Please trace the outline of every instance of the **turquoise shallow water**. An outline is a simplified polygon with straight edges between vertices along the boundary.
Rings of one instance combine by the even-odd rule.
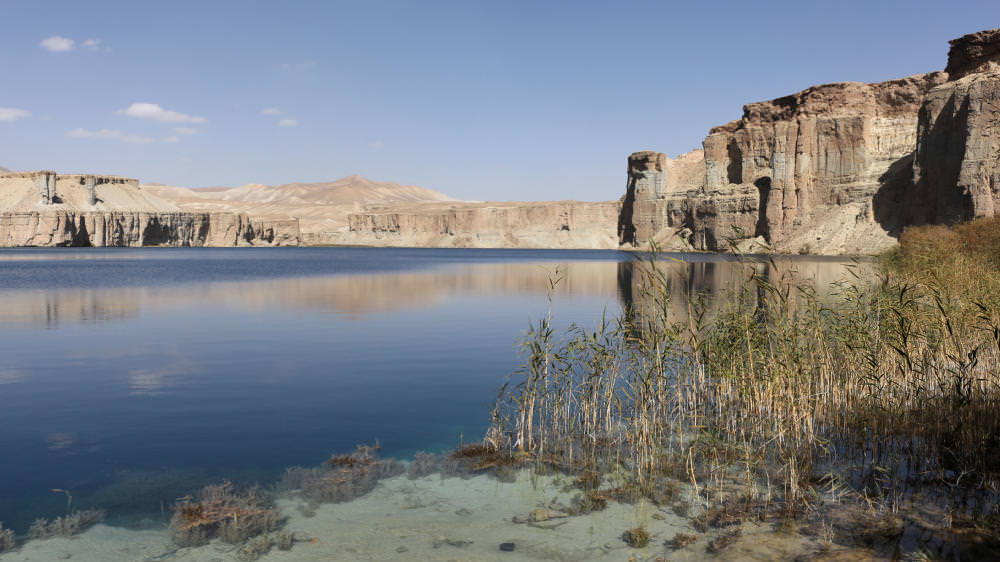
[[[299,249],[90,249],[0,250],[0,520],[22,532],[34,517],[54,517],[66,511],[66,496],[52,488],[71,491],[74,507],[106,509],[111,523],[132,524],[155,519],[180,496],[223,477],[246,483],[274,481],[288,465],[315,465],[329,455],[379,440],[383,456],[409,457],[416,450],[441,451],[482,436],[497,389],[520,361],[514,342],[528,326],[547,312],[550,281],[560,277],[551,305],[558,324],[594,325],[605,311],[613,314],[631,298],[629,254],[600,251],[568,251],[303,248]],[[730,275],[730,261],[703,256],[687,256],[687,281],[712,289]],[[840,261],[802,263],[825,269],[840,268]]]

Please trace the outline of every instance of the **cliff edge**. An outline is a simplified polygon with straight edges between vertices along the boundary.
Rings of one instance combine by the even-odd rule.
[[[740,119],[711,129],[700,150],[672,159],[651,151],[636,152],[628,158],[626,191],[617,229],[621,246],[640,248],[655,244],[665,249],[727,250],[731,243],[750,250],[766,248],[784,252],[832,254],[874,253],[892,246],[901,229],[914,224],[955,222],[993,214],[1000,204],[999,149],[1000,102],[1000,30],[989,30],[952,40],[947,70],[870,84],[846,82],[821,85],[769,101],[747,104]]]
[[[0,174],[0,246],[211,246],[298,245],[298,220],[265,220],[252,218],[245,214],[209,212],[199,213],[188,212],[141,189],[137,180],[118,176],[84,175],[60,175],[51,171],[11,172]]]

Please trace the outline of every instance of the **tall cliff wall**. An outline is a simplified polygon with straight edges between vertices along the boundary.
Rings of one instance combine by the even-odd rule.
[[[175,206],[141,190],[136,180],[117,176],[63,175],[42,171],[3,174],[0,178],[0,246],[216,246],[297,245],[299,237],[298,219],[270,220],[251,218],[245,214],[212,212],[196,213],[179,211]]]
[[[816,86],[787,97],[745,105],[742,119],[712,129],[703,143],[703,150],[671,160],[656,152],[638,152],[629,157],[627,189],[619,225],[620,243],[640,248],[654,242],[666,248],[725,249],[730,241],[754,241],[781,251],[823,253],[871,253],[893,245],[900,230],[908,225],[959,220],[991,215],[1000,203],[1000,180],[997,163],[1000,115],[997,73],[1000,66],[1000,29],[969,35],[953,41],[947,70],[871,84],[847,82]],[[684,167],[689,175],[701,175],[697,182],[671,180],[670,168]]]
[[[298,224],[296,220],[282,221],[253,220],[245,215],[229,213],[143,212],[113,211],[101,212],[51,211],[0,212],[0,246],[69,246],[102,247],[175,246],[273,246],[298,244]]]
[[[503,203],[426,203],[369,210],[348,215],[348,230],[319,240],[307,238],[303,242],[383,246],[500,248],[578,248],[609,249],[616,248],[615,226],[620,212],[620,204],[616,202],[591,203],[587,202],[563,201],[557,202]]]
[[[950,80],[928,92],[920,111],[913,171],[913,192],[895,196],[902,200],[901,219],[904,224],[949,223],[996,215],[1000,208],[1000,29],[971,34],[952,41],[948,67]]]

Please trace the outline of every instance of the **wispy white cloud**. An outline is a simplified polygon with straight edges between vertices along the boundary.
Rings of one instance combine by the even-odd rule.
[[[162,139],[162,142],[167,143],[176,143],[180,142],[180,137],[175,135],[171,135]]]
[[[290,118],[284,118],[278,121],[278,126],[283,127],[291,127],[296,126],[299,124],[298,120]]]
[[[40,43],[42,48],[51,52],[68,52],[74,50],[76,44],[74,40],[69,38],[58,36],[54,36],[43,39]]]
[[[31,113],[25,110],[16,108],[0,107],[0,121],[13,121],[31,116]]]
[[[176,127],[171,130],[177,135],[194,135],[198,133],[198,130],[192,127]]]
[[[110,140],[124,142],[134,144],[146,144],[155,142],[155,139],[132,133],[127,133],[117,130],[103,129],[96,131],[89,131],[82,128],[77,128],[66,133],[67,137],[96,139],[101,140]]]
[[[170,123],[205,123],[208,121],[204,117],[189,115],[164,109],[160,105],[152,103],[133,103],[130,107],[116,112],[119,114],[142,119],[146,119]]]
[[[277,108],[267,108],[261,111],[262,115],[276,116],[280,116],[284,114],[284,112]]]
[[[87,38],[81,45],[82,48],[92,51],[100,51],[107,52],[111,51],[111,48],[103,44],[102,39],[98,38]]]

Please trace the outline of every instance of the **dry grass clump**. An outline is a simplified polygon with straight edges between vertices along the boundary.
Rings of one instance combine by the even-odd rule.
[[[102,522],[105,516],[104,512],[99,510],[85,510],[73,512],[50,521],[43,518],[36,519],[28,529],[28,539],[45,539],[53,537],[69,537],[80,533],[92,526]]]
[[[16,545],[16,538],[13,530],[9,529],[4,529],[1,521],[0,524],[0,554],[13,550]]]
[[[651,538],[649,533],[642,525],[625,531],[622,536],[622,540],[632,548],[643,548],[649,544]]]
[[[1000,484],[1000,335],[1000,222],[1000,218],[947,229],[932,227],[904,232],[899,250],[882,262],[876,278],[864,278],[851,267],[846,278],[823,293],[774,261],[747,263],[745,281],[714,309],[703,295],[688,292],[682,304],[671,301],[671,279],[653,256],[647,263],[631,264],[634,302],[619,318],[605,319],[595,328],[556,333],[549,315],[531,327],[521,342],[527,361],[501,389],[484,443],[494,456],[512,456],[584,476],[581,488],[596,481],[590,473],[613,474],[623,483],[616,489],[653,498],[665,477],[686,481],[699,504],[725,506],[728,498],[752,498],[734,519],[771,514],[792,518],[815,512],[822,503],[854,500],[872,510],[897,510],[907,496],[930,488],[956,513],[995,505]],[[915,530],[949,542],[946,525]],[[675,501],[670,493],[658,503]]]
[[[672,540],[668,541],[667,546],[674,550],[678,550],[682,549],[698,540],[698,536],[697,535],[682,533],[677,533]]]
[[[396,459],[380,460],[376,454],[378,447],[359,445],[353,453],[334,455],[319,468],[294,467],[287,469],[279,488],[287,490],[299,490],[302,496],[314,504],[347,502],[363,495],[375,488],[378,480],[398,475],[406,472],[405,467]]]
[[[238,544],[252,537],[277,529],[281,522],[276,509],[268,503],[258,490],[254,489],[244,494],[237,493],[231,482],[223,482],[222,484],[206,486],[200,491],[197,502],[190,497],[182,499],[174,508],[174,512],[170,524],[170,530],[174,542],[180,546],[193,546],[205,544],[216,537],[229,544]]]

